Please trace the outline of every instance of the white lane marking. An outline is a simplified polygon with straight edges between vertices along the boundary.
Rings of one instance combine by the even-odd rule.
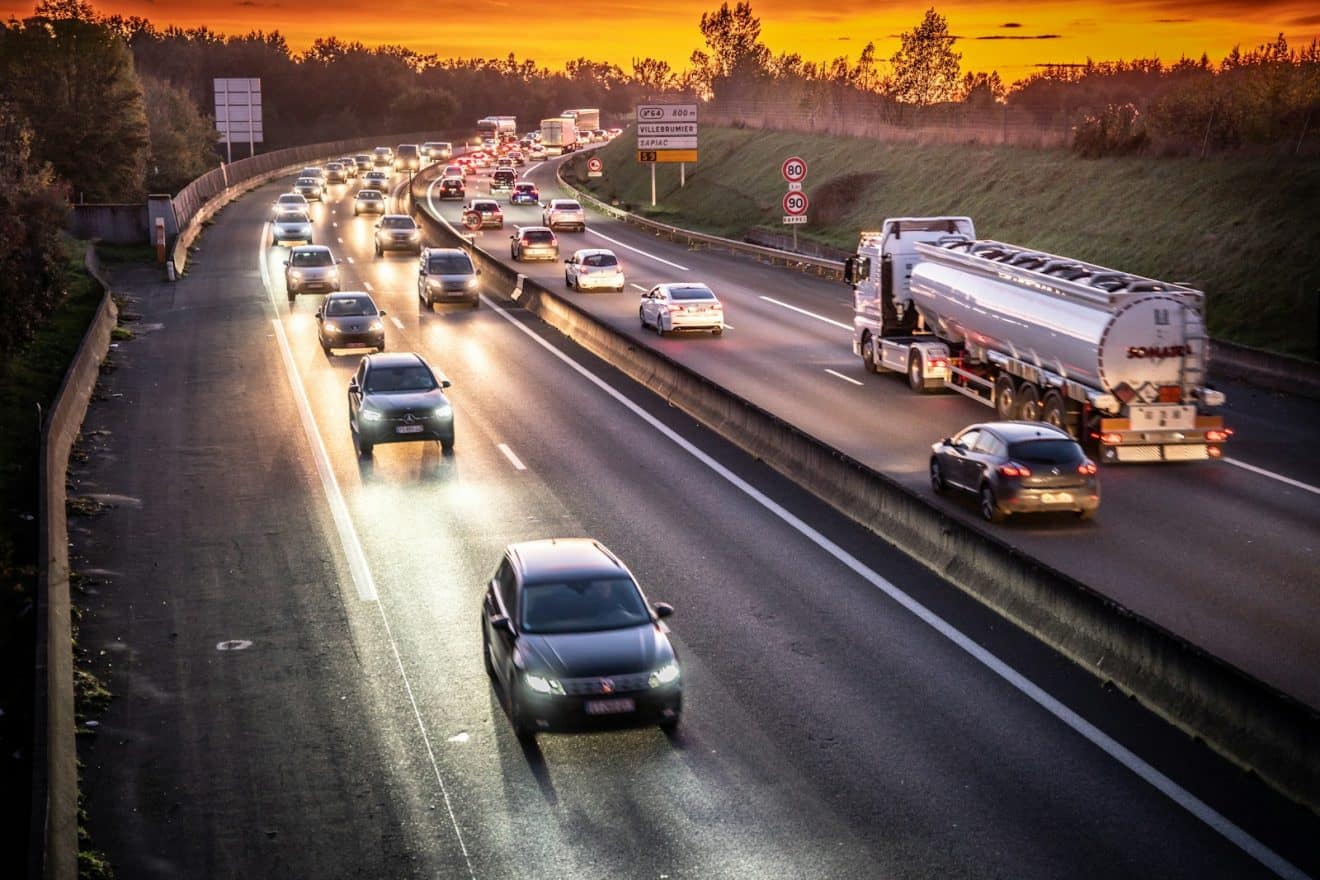
[[[399,330],[404,330],[405,327],[402,321],[396,316],[390,316],[392,321]]]
[[[1222,461],[1253,473],[1273,479],[1314,494],[1320,495],[1320,488],[1290,478],[1229,457],[1222,457]]]
[[[336,228],[337,228],[339,224],[338,223],[337,221],[332,221],[332,226]]]
[[[761,295],[761,299],[768,302],[815,319],[846,330],[853,331],[853,326],[837,321],[767,296]]]
[[[372,284],[368,281],[364,281],[363,284],[364,289],[368,292],[373,292],[374,288]]]
[[[355,259],[351,256],[347,256],[346,258],[347,262],[351,264],[355,263]]]
[[[367,564],[364,552],[348,511],[298,372],[282,322],[278,317],[279,309],[271,282],[264,244],[268,231],[264,226],[259,244],[259,255],[262,281],[277,315],[272,321],[286,372],[322,484],[345,555],[360,598],[365,601],[377,601],[378,595],[373,576]]]
[[[832,369],[826,368],[825,372],[845,381],[861,387],[864,383],[862,382],[840,373]]]
[[[523,325],[498,304],[483,295],[482,300],[491,309],[548,352],[589,381],[673,443],[876,588],[1034,702],[1256,860],[1280,876],[1305,880],[1307,875],[1085,719],[983,647],[842,548],[672,430],[613,387]]]
[[[350,564],[350,570],[363,600],[374,602],[381,616],[388,640],[402,679],[454,832],[467,866],[469,879],[475,880],[476,875],[443,778],[440,772],[431,739],[422,717],[383,603],[379,602],[373,578],[332,468],[322,439],[314,419],[281,321],[278,316],[278,305],[271,285],[264,244],[269,231],[267,222],[263,226],[258,248],[262,280],[276,312],[272,321],[288,379],[293,390],[305,432],[308,438],[343,548]]]
[[[638,290],[645,292],[649,289],[644,286],[633,283],[631,283],[630,286]]]
[[[497,447],[516,470],[521,471],[526,470],[525,466],[506,443],[498,443]]]
[[[651,254],[632,246],[605,235],[589,227],[586,231],[591,234],[597,236],[618,246],[634,252],[640,255],[682,271],[690,271],[689,268]]]
[[[343,243],[343,238],[341,237],[337,237],[337,242],[341,244]]]

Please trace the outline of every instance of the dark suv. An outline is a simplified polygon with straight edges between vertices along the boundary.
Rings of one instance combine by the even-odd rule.
[[[451,386],[449,380],[437,376],[426,362],[417,353],[372,354],[363,358],[348,385],[349,426],[360,455],[370,456],[375,444],[431,440],[439,442],[445,453],[454,447],[454,410],[442,390]]]
[[[492,175],[491,192],[508,192],[512,190],[517,178],[516,172],[511,169],[496,169]]]

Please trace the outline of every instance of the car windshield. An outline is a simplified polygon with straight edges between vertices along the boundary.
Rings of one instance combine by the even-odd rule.
[[[595,267],[608,267],[617,265],[617,258],[612,254],[591,254],[584,257],[581,261],[583,265]]]
[[[523,236],[524,240],[530,243],[549,243],[554,241],[553,233],[547,230],[537,230],[526,232]]]
[[[366,391],[372,393],[409,393],[433,390],[437,385],[428,368],[420,364],[388,367],[374,367],[369,371],[366,381]]]
[[[279,197],[278,202],[282,204],[287,204],[302,205],[306,203],[306,199],[300,194],[284,194]]]
[[[361,200],[378,200],[382,199],[382,194],[375,190],[360,190],[356,197]]]
[[[283,212],[277,218],[277,222],[286,224],[301,223],[305,224],[311,222],[305,213],[299,212]]]
[[[368,297],[334,297],[327,300],[325,304],[325,315],[331,317],[354,317],[373,316],[377,315],[377,309],[373,301]]]
[[[469,259],[465,254],[440,254],[430,256],[427,265],[427,271],[432,274],[447,275],[472,274],[473,268]]]
[[[547,634],[606,630],[637,626],[649,622],[650,616],[635,584],[627,577],[609,577],[566,582],[533,583],[525,587],[522,597],[521,626],[525,632]]]
[[[320,267],[333,265],[332,255],[327,251],[314,251],[296,252],[291,255],[290,265],[294,267]]]
[[[1071,440],[1059,438],[1060,439],[1040,439],[1014,443],[1009,446],[1009,456],[1018,462],[1048,465],[1066,465],[1079,464],[1083,458],[1083,454],[1077,443]]]
[[[471,209],[483,212],[496,213],[500,211],[497,203],[489,201],[483,202],[474,202]]]
[[[410,229],[415,227],[415,221],[410,217],[387,217],[382,220],[382,228],[399,229]]]
[[[693,286],[691,287],[675,287],[670,289],[670,297],[674,300],[711,300],[715,299],[714,294],[707,287]]]
[[[304,177],[297,180],[297,185],[302,186],[313,186],[317,184],[317,180],[313,178]]]

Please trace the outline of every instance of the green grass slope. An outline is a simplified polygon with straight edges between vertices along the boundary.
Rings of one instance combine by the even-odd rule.
[[[783,158],[800,154],[810,165],[805,188],[811,200],[809,225],[799,227],[799,236],[851,250],[861,229],[876,228],[887,215],[965,214],[974,218],[978,234],[1160,279],[1190,283],[1207,292],[1207,321],[1214,337],[1309,358],[1320,356],[1320,162],[1266,157],[1079,159],[1066,152],[972,145],[915,145],[789,133],[707,128],[701,132],[701,162],[687,166],[687,186],[680,189],[678,165],[657,166],[657,206],[650,208],[650,167],[635,163],[635,138],[629,133],[598,151],[606,166],[603,178],[587,179],[584,156],[573,157],[565,173],[597,196],[662,221],[736,238],[757,227],[783,232],[781,199],[786,188],[779,171]]]

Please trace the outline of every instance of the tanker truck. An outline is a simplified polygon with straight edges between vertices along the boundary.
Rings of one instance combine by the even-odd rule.
[[[858,252],[845,262],[845,280],[854,287],[854,352],[871,372],[901,371],[915,393],[949,389],[993,408],[1001,419],[1041,420],[1063,428],[1081,441],[1097,445],[1102,462],[1188,461],[1220,457],[1230,433],[1216,413],[1225,395],[1204,385],[1209,343],[1201,315],[1204,293],[1185,285],[1163,282],[1003,242],[977,239],[969,217],[887,218],[879,232],[862,232]]]

